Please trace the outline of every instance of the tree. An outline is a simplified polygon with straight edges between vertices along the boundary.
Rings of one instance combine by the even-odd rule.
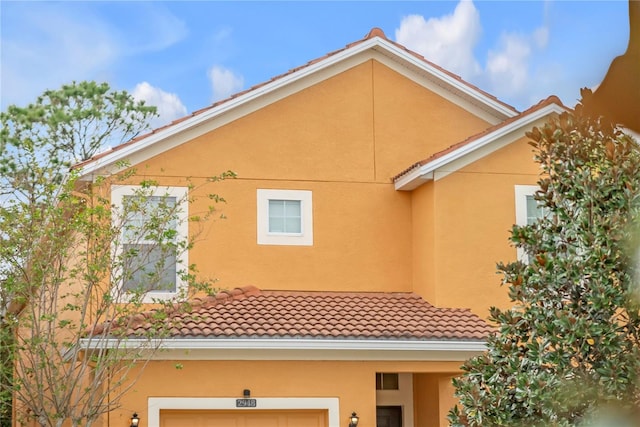
[[[187,238],[180,237],[176,229],[186,220],[203,223],[216,211],[212,205],[203,215],[187,218],[182,205],[192,200],[196,185],[187,180],[188,193],[178,200],[152,180],[137,181],[135,169],[119,165],[124,172],[88,181],[82,180],[75,162],[89,158],[106,145],[129,140],[145,129],[148,119],[155,114],[155,108],[136,102],[125,92],[112,92],[107,84],[84,82],[63,86],[60,90],[48,91],[26,108],[11,106],[1,114],[2,128],[0,143],[0,239],[0,307],[2,311],[0,331],[4,363],[0,371],[2,406],[7,408],[12,395],[15,402],[14,412],[19,421],[35,420],[40,426],[89,425],[102,414],[118,407],[120,398],[136,380],[128,377],[133,367],[146,364],[171,328],[171,313],[188,308],[189,297],[198,292],[212,292],[210,282],[197,282],[194,266],[182,266],[175,260],[192,247],[198,227],[193,225]],[[186,284],[173,299],[150,299],[150,291],[170,287],[168,270]],[[106,188],[116,183],[137,184],[137,189],[118,204],[113,203]],[[150,332],[137,337],[128,327],[142,319],[150,325]],[[202,181],[200,187],[234,175],[226,172]],[[212,203],[223,199],[211,193]],[[154,310],[149,312],[147,302],[153,302]],[[126,344],[134,338],[136,345]]]
[[[453,381],[460,404],[449,413],[449,420],[454,425],[477,426],[566,426],[581,425],[595,418],[599,410],[615,408],[616,413],[640,410],[640,302],[634,290],[634,266],[633,233],[640,223],[640,148],[637,142],[616,128],[583,115],[580,103],[573,113],[565,113],[528,133],[542,173],[535,198],[548,214],[530,226],[513,226],[510,240],[516,247],[524,249],[527,260],[497,265],[514,306],[508,310],[490,309],[490,320],[497,325],[497,332],[487,340],[487,352],[464,363],[462,376]]]

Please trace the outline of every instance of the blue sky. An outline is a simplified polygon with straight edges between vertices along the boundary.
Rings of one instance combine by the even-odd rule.
[[[1,0],[0,5],[0,100],[3,111],[9,104],[26,105],[46,89],[53,89],[73,80],[107,81],[114,88],[130,91],[136,97],[158,106],[162,117],[153,125],[159,125],[291,69],[362,38],[374,27],[380,27],[389,38],[402,44],[521,110],[552,94],[558,95],[569,107],[575,105],[581,87],[594,87],[601,82],[612,59],[626,50],[629,32],[628,5],[626,1],[320,1],[283,1],[105,2],[17,2]]]

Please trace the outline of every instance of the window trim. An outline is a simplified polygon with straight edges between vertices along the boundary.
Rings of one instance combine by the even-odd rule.
[[[527,196],[534,196],[536,192],[541,188],[536,185],[515,185],[515,204],[516,224],[520,226],[526,226],[528,217],[527,210]]]
[[[312,192],[308,190],[290,190],[268,189],[257,189],[257,243],[260,245],[286,245],[309,246],[313,246],[313,217]],[[285,200],[300,201],[301,207],[301,233],[278,233],[269,231],[269,200]]]
[[[541,188],[537,185],[515,185],[515,224],[519,226],[528,226],[527,196],[534,196],[536,192]],[[528,258],[523,248],[517,248],[517,259],[525,263],[528,263]]]
[[[160,186],[155,188],[150,189],[148,196],[171,197],[175,197],[176,201],[176,230],[178,234],[178,239],[186,241],[188,238],[188,187],[168,186],[166,187]],[[143,296],[142,303],[150,303],[156,300],[170,300],[185,292],[188,285],[186,281],[182,279],[181,272],[188,270],[188,251],[176,254],[176,282],[175,292],[159,291],[150,290]],[[111,188],[111,204],[121,209],[123,198],[127,196],[133,196],[144,187],[137,185],[113,185]],[[113,248],[116,258],[122,253],[122,244]],[[121,287],[123,283],[120,283],[116,286]]]

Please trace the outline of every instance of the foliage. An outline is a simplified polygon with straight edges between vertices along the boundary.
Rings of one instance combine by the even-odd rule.
[[[584,425],[595,418],[599,409],[606,408],[621,412],[639,410],[640,404],[640,301],[634,297],[632,236],[640,218],[640,147],[631,137],[612,127],[583,115],[579,104],[574,113],[565,113],[529,133],[541,171],[536,199],[550,213],[532,225],[512,227],[511,240],[516,247],[524,249],[528,260],[497,265],[514,306],[506,310],[491,308],[490,320],[498,326],[497,332],[487,340],[487,352],[464,363],[462,376],[453,381],[460,404],[449,413],[449,420],[454,425],[477,426],[565,426]]]
[[[0,373],[2,396],[14,395],[18,422],[36,421],[40,426],[89,425],[102,414],[118,407],[120,398],[136,381],[129,377],[135,364],[144,366],[171,328],[171,313],[188,308],[188,298],[197,292],[213,292],[210,282],[197,282],[194,266],[184,265],[167,266],[166,259],[190,250],[197,235],[198,225],[191,223],[188,237],[182,238],[177,229],[185,218],[182,200],[169,199],[165,189],[151,179],[136,183],[136,171],[124,164],[117,166],[123,172],[89,182],[81,179],[79,169],[69,166],[76,160],[90,157],[107,142],[134,137],[155,109],[136,102],[125,92],[112,92],[106,84],[84,82],[65,86],[59,91],[48,91],[33,104],[25,108],[11,107],[1,114],[2,134],[0,149],[0,186],[2,190],[0,210],[0,268],[1,308],[0,339],[7,357]],[[174,298],[152,298],[151,290],[166,288],[166,268],[176,268],[179,279],[185,283]],[[184,202],[192,202],[195,193],[207,198],[200,188],[234,175],[229,171],[194,184],[187,179],[183,185],[188,188]],[[130,197],[118,207],[110,201],[109,186],[120,183],[137,184]],[[210,205],[202,215],[193,215],[190,219],[203,225],[216,210]],[[137,335],[131,327],[142,321],[149,325],[144,335]],[[123,289],[122,283],[131,283],[134,278],[138,286]],[[216,195],[208,195],[215,202],[225,200]],[[148,302],[153,302],[154,311],[149,311]]]
[[[48,90],[38,97],[36,102],[25,107],[9,106],[2,119],[3,130],[2,136],[3,144],[20,146],[31,155],[55,155],[50,158],[50,167],[58,163],[68,164],[88,159],[99,150],[109,145],[114,146],[129,140],[148,128],[148,121],[156,115],[156,108],[135,100],[125,91],[112,91],[108,84],[85,81],[62,86],[59,90]],[[15,172],[11,164],[3,164],[2,167],[8,167]],[[43,163],[46,158],[39,158]],[[21,161],[14,157],[14,161]]]

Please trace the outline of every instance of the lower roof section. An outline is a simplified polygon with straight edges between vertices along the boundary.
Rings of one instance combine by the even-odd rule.
[[[486,338],[493,332],[493,328],[468,309],[435,307],[416,294],[404,292],[343,292],[262,290],[250,286],[218,293],[217,295],[194,301],[189,312],[177,311],[161,321],[169,323],[169,333],[160,340],[146,338],[153,335],[153,311],[133,317],[125,334],[111,334],[105,329],[83,339],[80,345],[87,350],[118,349],[134,355],[140,351],[148,351],[151,358],[161,360],[329,360],[462,361],[484,351]]]
[[[273,339],[277,342],[308,340],[312,342],[340,342],[344,340],[374,340],[403,342],[484,341],[493,330],[485,321],[467,309],[435,307],[413,292],[344,292],[261,290],[252,286],[225,291],[193,302],[191,311],[173,313],[167,321],[171,323],[170,338],[177,339],[223,340],[228,339],[236,340]],[[131,323],[127,335],[132,338],[148,335],[152,329],[153,313],[149,312]]]

